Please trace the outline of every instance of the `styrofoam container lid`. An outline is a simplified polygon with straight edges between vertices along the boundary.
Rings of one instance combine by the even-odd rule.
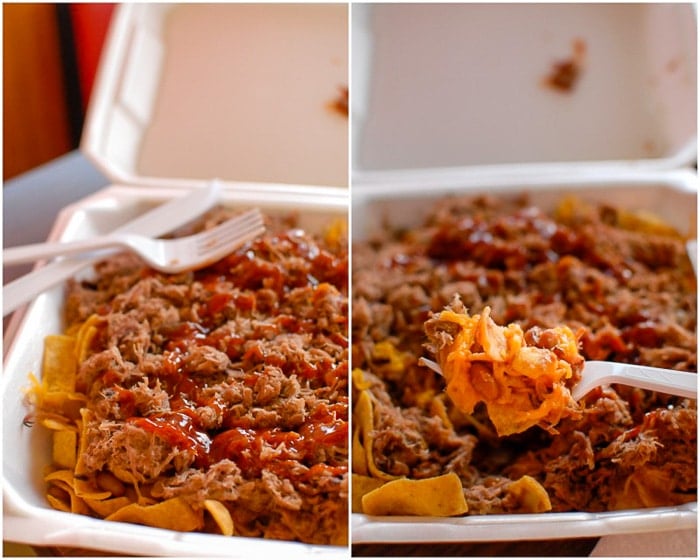
[[[590,3],[399,4],[353,4],[352,17],[352,61],[353,185],[361,186],[390,174],[395,180],[430,171],[437,176],[471,175],[480,176],[571,171],[584,173],[622,168],[667,169],[693,165],[697,156],[697,64],[696,11],[693,3]],[[578,78],[567,92],[545,85],[557,64],[574,60],[579,66]]]
[[[82,151],[117,184],[192,184],[211,178],[234,181],[347,187],[348,117],[336,108],[348,86],[348,7],[344,4],[220,4],[136,3],[117,6],[105,46],[89,108],[81,144]]]

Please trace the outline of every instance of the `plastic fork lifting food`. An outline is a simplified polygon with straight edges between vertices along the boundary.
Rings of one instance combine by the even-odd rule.
[[[577,401],[581,399],[594,388],[608,384],[617,383],[689,398],[697,398],[697,374],[668,369],[604,361],[588,361],[584,365],[581,381],[572,389],[572,396]],[[423,365],[442,375],[441,367],[434,361],[424,358],[420,358],[419,362]]]

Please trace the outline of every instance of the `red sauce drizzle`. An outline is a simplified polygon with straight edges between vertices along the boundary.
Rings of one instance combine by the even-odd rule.
[[[237,380],[247,390],[254,389],[264,374],[264,366],[277,366],[287,375],[294,375],[314,387],[335,387],[339,381],[347,382],[348,367],[346,362],[335,363],[330,358],[288,359],[280,353],[267,353],[262,344],[253,342],[286,333],[317,336],[321,332],[315,317],[299,316],[275,310],[247,339],[223,328],[229,315],[252,317],[264,306],[267,311],[271,304],[259,304],[258,295],[264,293],[265,301],[270,303],[270,290],[276,293],[280,302],[294,288],[311,288],[309,304],[318,308],[328,299],[347,292],[348,272],[346,255],[337,256],[323,249],[294,229],[267,242],[256,241],[207,268],[194,273],[194,277],[210,295],[198,304],[196,316],[199,322],[192,320],[161,327],[158,332],[162,339],[162,368],[157,374],[158,380],[169,396],[171,411],[137,417],[135,394],[121,386],[117,372],[106,371],[102,376],[102,384],[118,391],[117,400],[128,423],[158,437],[172,447],[193,452],[195,467],[204,468],[223,459],[234,460],[246,476],[259,476],[263,469],[272,470],[281,476],[301,478],[319,475],[339,476],[347,472],[346,460],[341,458],[338,465],[330,461],[317,461],[326,449],[348,449],[348,397],[338,398],[332,404],[321,401],[308,415],[304,423],[292,429],[286,429],[255,426],[249,416],[239,417],[220,395],[206,397],[207,375],[195,375],[187,369],[187,354],[193,346],[207,345],[224,352],[247,372]],[[334,344],[347,350],[348,344],[347,332],[347,316],[339,313],[336,326],[324,335]],[[211,407],[222,420],[219,429],[204,429],[198,417],[197,407]],[[293,270],[286,270],[275,257],[275,251],[295,256]]]
[[[170,445],[177,448],[192,450],[195,455],[195,466],[206,466],[209,462],[208,456],[210,449],[211,441],[207,433],[198,429],[195,420],[184,410],[173,412],[166,412],[144,417],[130,417],[128,422],[143,429],[147,432],[155,434]]]

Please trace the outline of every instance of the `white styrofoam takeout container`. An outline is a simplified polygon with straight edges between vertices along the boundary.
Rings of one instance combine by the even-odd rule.
[[[243,209],[255,205],[270,214],[297,212],[301,227],[317,232],[332,219],[347,218],[349,202],[347,185],[348,119],[330,107],[347,84],[347,5],[269,5],[136,3],[119,5],[114,13],[85,126],[81,149],[112,181],[112,185],[60,211],[49,240],[71,240],[107,233],[152,207],[215,178],[223,181],[222,203]],[[28,386],[28,373],[39,374],[45,335],[62,331],[63,286],[58,286],[37,297],[22,313],[15,313],[6,333],[2,383],[3,415],[3,539],[45,547],[75,547],[130,555],[249,558],[257,556],[346,558],[347,547],[307,545],[293,542],[176,532],[125,523],[109,522],[54,510],[46,503],[42,470],[51,460],[50,436],[44,430],[23,428],[22,390]]]
[[[607,203],[630,209],[649,210],[691,237],[697,235],[697,156],[696,13],[692,4],[447,4],[354,5],[352,13],[352,240],[371,237],[388,224],[408,228],[421,222],[437,198],[459,194],[528,194],[533,203],[549,209],[568,193],[587,201]],[[597,513],[560,513],[439,518],[351,516],[352,543],[367,543],[503,541],[575,538],[696,528],[696,502],[684,506]],[[543,87],[542,80],[554,62],[568,57],[575,39],[583,40],[586,46],[585,67],[574,90],[564,95]]]

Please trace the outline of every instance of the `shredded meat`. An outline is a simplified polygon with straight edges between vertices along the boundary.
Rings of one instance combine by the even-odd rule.
[[[96,315],[99,319],[88,357],[78,367],[77,390],[87,394],[85,440],[79,461],[86,477],[107,471],[125,483],[134,484],[154,498],[180,497],[199,509],[206,499],[221,500],[230,511],[237,535],[295,540],[321,544],[341,544],[347,541],[348,458],[348,296],[346,240],[312,236],[287,220],[269,221],[268,232],[215,264],[196,272],[167,275],[148,269],[134,255],[119,255],[98,264],[94,280],[69,283],[66,308],[68,324],[78,324]],[[227,211],[221,208],[205,218],[204,228],[226,218]]]

